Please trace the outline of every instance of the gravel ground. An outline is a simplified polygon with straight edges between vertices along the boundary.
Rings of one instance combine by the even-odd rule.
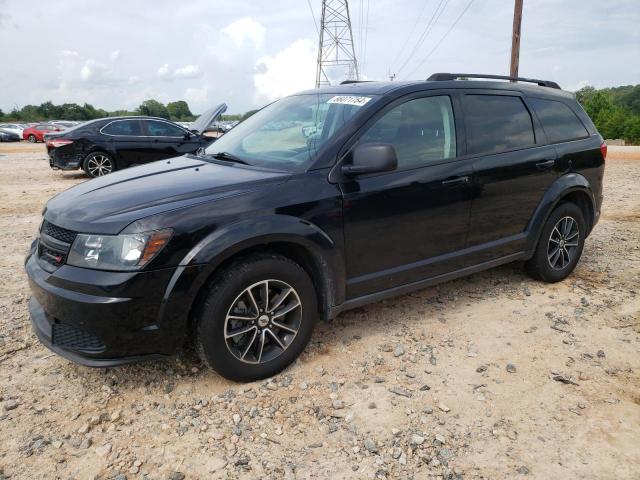
[[[21,263],[28,244],[36,231],[46,198],[85,179],[79,174],[50,171],[42,145],[1,144],[0,157],[0,478],[153,479],[210,478],[538,478],[543,479],[640,478],[640,162],[639,149],[611,146],[605,179],[604,216],[587,242],[582,260],[573,275],[561,284],[549,285],[530,280],[516,263],[342,314],[333,322],[319,325],[307,350],[291,368],[269,381],[235,385],[206,370],[190,353],[167,361],[109,369],[90,369],[72,364],[39,345],[30,329],[27,310],[28,287]]]

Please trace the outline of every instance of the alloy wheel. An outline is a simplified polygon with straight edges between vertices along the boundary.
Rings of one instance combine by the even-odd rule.
[[[296,336],[301,325],[302,317],[302,303],[298,294],[292,286],[281,280],[270,279],[255,283],[245,289],[236,297],[228,311],[225,320],[224,331],[226,346],[235,357],[245,363],[258,364],[268,362],[279,356],[288,349]]]
[[[104,155],[97,154],[91,157],[87,162],[87,170],[90,175],[94,177],[101,176],[105,175],[112,172],[113,168],[111,159]]]
[[[552,230],[549,240],[547,250],[547,256],[550,266],[556,270],[561,270],[571,263],[575,256],[579,243],[579,230],[577,221],[573,218],[569,216],[565,216],[558,221]]]

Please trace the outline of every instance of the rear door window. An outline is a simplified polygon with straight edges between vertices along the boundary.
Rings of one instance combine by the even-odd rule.
[[[142,132],[140,126],[139,120],[121,120],[119,121],[115,121],[105,126],[100,132],[110,135],[125,136],[142,136]]]
[[[558,101],[535,98],[529,98],[528,101],[542,123],[545,132],[550,143],[558,143],[587,137],[589,134],[586,128],[574,112],[565,104]]]
[[[535,137],[531,115],[520,97],[504,95],[469,94],[464,96],[465,123],[467,130],[467,154],[490,154],[529,147],[535,145]]]
[[[174,125],[165,122],[150,120],[145,122],[149,136],[168,137],[183,137],[186,132]]]

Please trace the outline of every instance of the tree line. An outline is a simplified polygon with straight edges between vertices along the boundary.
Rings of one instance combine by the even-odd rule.
[[[164,104],[154,99],[150,99],[141,103],[139,107],[132,111],[125,110],[107,111],[86,103],[82,105],[74,103],[67,103],[60,105],[55,105],[50,100],[39,105],[27,105],[19,109],[15,108],[6,114],[0,109],[0,121],[27,122],[35,122],[53,120],[64,120],[83,121],[106,117],[139,115],[159,117],[174,121],[190,122],[198,118],[190,110],[187,102],[181,100]],[[242,120],[253,114],[257,110],[252,110],[243,114],[222,116],[222,120]]]
[[[640,144],[640,85],[598,89],[588,86],[576,92],[576,97],[593,121],[601,135],[607,139],[624,139],[627,143]]]
[[[640,144],[640,85],[598,89],[588,85],[576,92],[576,97],[589,115],[604,138],[623,138],[627,143]],[[71,102],[56,106],[50,101],[37,105],[27,105],[19,109],[15,108],[7,113],[0,112],[0,121],[15,121],[29,122],[51,120],[88,120],[112,116],[143,115],[165,118],[174,121],[193,121],[196,117],[190,110],[187,102],[181,100],[164,104],[154,99],[145,100],[135,111],[119,110],[109,112],[87,103],[80,105]],[[221,120],[243,120],[257,111],[252,110],[243,114],[223,115]]]

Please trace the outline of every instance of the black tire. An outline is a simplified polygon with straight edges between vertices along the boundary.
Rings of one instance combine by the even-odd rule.
[[[34,134],[30,134],[29,136],[28,134],[28,141],[31,143],[37,143],[37,139],[35,135]]]
[[[195,313],[195,347],[201,359],[222,376],[233,381],[248,382],[273,376],[287,367],[301,354],[311,337],[318,315],[317,297],[313,283],[303,268],[288,258],[279,255],[266,253],[253,255],[237,260],[220,272],[208,283],[206,295],[202,300]],[[274,305],[283,294],[272,296],[273,316],[265,326],[257,323],[269,315],[259,313],[258,304],[262,304],[262,294],[253,290],[255,296],[254,307],[249,307],[251,297],[246,296],[246,290],[268,281],[275,286],[271,292],[277,292],[277,286],[286,285],[294,291],[284,296],[282,304]],[[278,311],[284,311],[298,300],[301,308],[278,317],[279,322],[286,325],[287,316],[292,317],[297,331],[294,335],[273,325],[271,321],[275,322]],[[240,315],[256,318],[252,320],[234,320],[240,304],[249,308]],[[244,334],[227,335],[245,328],[255,329]],[[279,338],[280,345],[285,344],[284,350],[277,344],[272,332]],[[241,350],[251,352],[241,359]],[[267,282],[266,292],[270,288]]]
[[[562,280],[572,273],[580,258],[582,253],[586,236],[586,223],[583,212],[576,204],[568,202],[557,206],[546,221],[533,256],[525,265],[528,274],[535,279],[550,283],[554,283]],[[575,223],[575,231],[569,219]],[[570,233],[564,230],[571,228]],[[577,242],[575,235],[577,231]]]
[[[83,161],[82,168],[89,177],[94,178],[114,172],[116,169],[116,164],[112,156],[102,151],[97,151],[89,154]]]

